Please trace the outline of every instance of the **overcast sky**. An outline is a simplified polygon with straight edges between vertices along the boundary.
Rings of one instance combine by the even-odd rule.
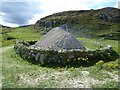
[[[117,9],[119,0],[2,0],[2,2],[0,2],[0,24],[7,26],[14,27],[24,25],[34,24],[36,21],[45,16],[55,13],[63,11],[74,10],[82,10],[97,9],[105,7],[116,7]]]

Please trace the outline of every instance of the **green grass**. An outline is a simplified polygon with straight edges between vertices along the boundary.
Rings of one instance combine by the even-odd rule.
[[[117,51],[119,54],[120,52],[120,51],[118,47],[118,40],[104,40],[96,38],[97,39],[93,38],[95,39],[83,38],[78,38],[78,40],[80,40],[84,46],[85,46],[89,49],[100,49],[101,46],[104,46],[102,47],[106,46],[111,45],[113,49]]]
[[[89,49],[99,49],[102,44],[103,48],[105,46],[111,45],[113,49],[117,51],[119,54],[120,52],[118,45],[118,40],[104,40],[96,38],[97,39],[93,38],[95,39],[83,38],[78,38],[83,44],[84,45]],[[97,44],[97,42],[98,42],[98,43]]]
[[[2,42],[2,35],[0,33],[0,42]],[[2,43],[0,43],[0,48],[2,45]]]
[[[86,45],[86,48],[94,50],[92,49],[100,49],[101,44],[100,41],[98,45],[96,42],[98,42],[98,41],[94,39],[82,38],[78,38],[85,47]]]
[[[119,86],[118,82],[114,81],[109,81],[111,82],[108,82],[104,84],[98,84],[92,87],[95,88],[114,88],[115,90],[119,90],[120,89]]]
[[[8,33],[8,35],[12,35],[11,36],[19,38],[21,40],[36,40],[40,39],[41,35],[40,34],[35,32],[35,30],[31,27],[26,27],[28,28],[24,27],[19,27],[21,28],[17,28],[12,31],[13,32]]]
[[[108,72],[117,75],[116,73],[117,71],[116,69],[111,71],[110,72],[105,69],[98,70],[96,66],[87,67],[83,67],[73,68],[75,67],[67,68],[68,67],[59,68],[61,67],[55,68],[41,67],[41,66],[33,64],[27,61],[22,59],[19,55],[17,55],[13,49],[14,48],[11,48],[6,51],[4,50],[8,47],[4,47],[3,49],[2,58],[2,74],[3,78],[2,82],[3,88],[34,88],[58,88],[62,87],[65,88],[80,87],[79,85],[87,86],[86,85],[88,84],[85,84],[85,80],[88,80],[90,83],[90,88],[98,83],[92,83],[94,82],[90,81],[91,79],[94,80],[99,80],[104,82],[104,79],[107,79],[107,83],[110,80],[114,82],[114,78],[113,80],[112,77],[105,72]],[[81,73],[83,71],[88,71],[90,74],[88,76],[84,77]],[[118,85],[115,82],[113,86],[112,83],[110,87],[113,88]],[[107,86],[110,86],[106,83],[103,83]],[[98,85],[102,85],[104,84],[100,84]],[[39,81],[36,81],[37,80]],[[84,83],[81,83],[82,82]]]
[[[35,40],[35,41],[39,40],[42,35],[40,33],[36,32],[37,31],[33,28],[35,27],[30,26],[32,27],[28,26],[30,27],[20,27],[12,29],[11,32],[6,32],[8,33],[2,34],[2,36],[0,38],[2,41],[2,46],[8,46],[14,44],[15,44],[15,39],[14,38],[18,38],[20,42],[21,41],[28,41]],[[11,39],[9,40],[5,39],[11,37],[9,38],[14,37]]]

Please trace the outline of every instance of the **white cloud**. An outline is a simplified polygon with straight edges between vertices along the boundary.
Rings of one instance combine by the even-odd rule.
[[[74,10],[86,10],[91,9],[85,5],[81,3],[81,0],[75,0],[77,1],[71,0],[40,0],[41,6],[40,4],[40,8],[43,12],[44,13],[34,15],[34,18],[30,20],[29,19],[29,24],[34,24],[34,22],[35,22],[41,18],[51,14],[63,11]]]
[[[37,22],[36,21],[40,19],[41,14],[35,14],[33,18],[28,21],[29,24],[33,24]]]
[[[120,0],[115,6],[115,7],[120,9]]]
[[[117,8],[118,8],[118,2],[117,5],[116,3],[114,7]]]
[[[4,25],[5,26],[16,27],[20,26],[19,25],[12,23],[8,23],[3,21],[1,17],[0,18],[0,24]]]

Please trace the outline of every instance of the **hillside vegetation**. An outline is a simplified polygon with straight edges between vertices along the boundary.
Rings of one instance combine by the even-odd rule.
[[[98,10],[89,10],[73,11],[67,11],[53,14],[49,16],[47,16],[43,18],[42,18],[36,22],[35,27],[35,28],[39,30],[40,29],[41,31],[41,28],[44,29],[46,28],[46,31],[49,31],[51,28],[65,24],[68,26],[69,32],[70,32],[78,37],[85,37],[90,38],[97,37],[101,38],[110,39],[119,40],[118,35],[120,35],[119,31],[118,26],[120,23],[120,17],[118,13],[119,11],[120,13],[120,10],[116,8],[108,7],[107,8],[103,8]],[[45,30],[44,31],[45,33]]]

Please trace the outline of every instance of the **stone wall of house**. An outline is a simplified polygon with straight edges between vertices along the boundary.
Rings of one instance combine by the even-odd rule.
[[[97,62],[101,60],[105,61],[105,62],[109,61],[116,60],[119,56],[116,51],[113,50],[112,47],[106,47],[100,50],[96,50],[90,51],[91,50],[77,51],[72,50],[74,51],[72,51],[62,52],[50,50],[41,50],[37,48],[30,48],[30,47],[23,44],[16,44],[14,47],[15,50],[17,54],[18,54],[23,58],[25,59],[23,60],[30,60],[32,62],[36,62],[42,65],[49,65],[47,64],[54,65],[71,65],[71,66],[75,65],[79,65],[86,66],[93,65]]]

